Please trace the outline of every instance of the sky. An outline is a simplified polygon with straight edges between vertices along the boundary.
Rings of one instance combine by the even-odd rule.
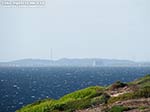
[[[0,6],[0,61],[6,61],[19,59],[30,58],[50,59],[51,48],[53,52],[53,59],[68,58],[98,58],[121,59],[126,59],[138,61],[150,61],[150,6],[150,0],[47,0],[46,5],[42,8],[5,8]]]

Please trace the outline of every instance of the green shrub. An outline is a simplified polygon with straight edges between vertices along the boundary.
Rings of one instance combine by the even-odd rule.
[[[147,106],[141,106],[137,108],[140,110],[144,110],[148,108]]]
[[[130,93],[127,93],[120,95],[116,97],[111,97],[108,101],[109,104],[114,103],[118,101],[122,101],[126,100],[133,99],[135,95],[134,96],[134,92]]]
[[[129,83],[131,85],[139,85],[137,86],[142,87],[150,85],[150,74],[147,75],[134,81]]]
[[[104,88],[99,86],[93,86],[95,87],[91,87],[81,90],[79,90],[70,94],[68,94],[61,98],[60,101],[65,101],[75,99],[73,100],[84,99],[91,98],[101,95],[103,92]]]
[[[119,88],[127,86],[128,85],[119,81],[116,82],[110,86],[110,90],[114,90]]]
[[[106,104],[108,100],[110,97],[108,94],[104,93],[100,96],[96,97],[92,99],[91,100],[91,105],[105,104]]]
[[[140,91],[135,92],[135,95],[137,98],[142,97],[146,98],[150,97],[150,86],[146,86],[140,89],[138,90]]]
[[[72,111],[76,109],[83,109],[91,106],[92,105],[91,103],[91,99],[93,99],[95,97],[102,95],[104,89],[103,87],[95,86],[93,87],[91,87],[81,90],[68,94],[58,100],[45,100],[36,102],[30,105],[26,106],[23,108],[17,111],[18,112],[45,112],[62,111]]]
[[[107,112],[121,112],[129,110],[129,108],[128,107],[118,106],[114,106]]]

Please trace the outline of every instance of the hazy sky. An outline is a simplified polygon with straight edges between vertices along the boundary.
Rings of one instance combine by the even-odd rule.
[[[43,8],[0,8],[0,61],[5,61],[26,58],[41,58],[46,59],[50,58],[50,49],[53,48],[53,55],[54,59],[62,58],[66,57],[73,58],[107,58],[124,59],[128,59],[140,61],[150,61],[150,0],[47,0],[46,6]]]

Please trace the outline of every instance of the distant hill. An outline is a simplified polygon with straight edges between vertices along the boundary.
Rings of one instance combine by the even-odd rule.
[[[30,104],[24,107],[17,111],[15,112],[150,112],[150,75],[148,75],[129,83],[125,83],[118,81],[111,85],[107,87],[96,86],[90,87],[80,90],[74,92],[66,95],[57,100],[53,99],[47,99],[38,101],[32,104]]]
[[[116,67],[120,66],[119,67],[125,66],[129,67],[127,66],[150,66],[150,63],[138,62],[136,62],[128,60],[124,60],[108,59],[99,59],[95,58],[91,59],[70,59],[65,58],[57,60],[52,60],[36,59],[27,59],[17,60],[9,62],[1,62],[0,64],[1,68],[2,66],[4,67],[8,67],[6,66],[11,67],[37,67],[54,66],[75,66],[92,67],[105,67],[109,66]]]

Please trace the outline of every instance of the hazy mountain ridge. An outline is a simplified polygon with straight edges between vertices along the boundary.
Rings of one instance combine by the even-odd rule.
[[[9,62],[2,62],[1,61],[0,66],[8,67],[6,66],[18,66],[22,67],[22,66],[28,67],[32,66],[34,67],[51,66],[86,66],[84,67],[89,66],[89,67],[93,66],[95,67],[98,66],[150,66],[150,63],[148,62],[137,62],[128,60],[124,60],[110,59],[100,59],[96,58],[90,59],[73,59],[63,58],[58,60],[54,60],[38,59],[27,59],[17,60]]]

